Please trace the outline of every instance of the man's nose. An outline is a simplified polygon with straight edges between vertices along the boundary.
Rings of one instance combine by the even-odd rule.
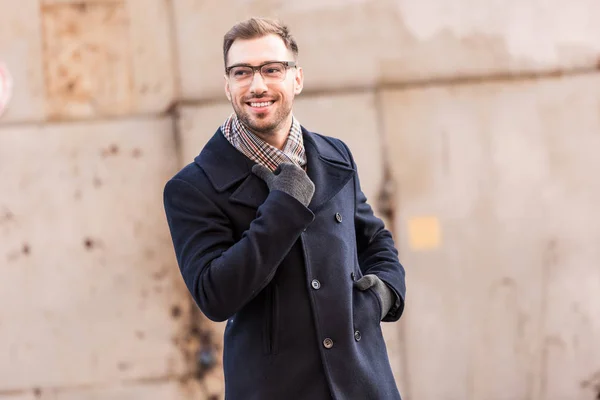
[[[251,92],[257,94],[261,94],[267,91],[268,89],[266,84],[262,76],[259,71],[255,71],[252,80],[251,84],[250,89]]]

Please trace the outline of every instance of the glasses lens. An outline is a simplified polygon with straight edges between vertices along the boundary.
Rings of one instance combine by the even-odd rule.
[[[252,68],[244,66],[237,66],[230,69],[229,74],[230,79],[232,79],[238,82],[243,82],[251,79],[253,72]]]
[[[265,80],[266,79],[273,81],[280,81],[284,79],[285,75],[286,69],[284,65],[280,63],[271,63],[264,65],[261,69],[261,74]]]

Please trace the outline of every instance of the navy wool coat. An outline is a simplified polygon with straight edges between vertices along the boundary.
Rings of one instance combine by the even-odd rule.
[[[404,308],[405,272],[399,261],[391,234],[374,214],[361,190],[355,164],[348,148],[342,141],[302,129],[308,163],[306,172],[315,185],[315,193],[308,207],[282,191],[269,192],[265,183],[251,172],[254,163],[233,147],[219,129],[193,162],[182,169],[166,184],[164,192],[165,209],[181,274],[194,300],[205,315],[213,321],[228,321],[225,328],[224,351],[225,394],[227,400],[303,400],[338,399],[376,400],[401,399],[389,363],[380,325],[381,300],[373,288],[361,292],[352,284],[365,274],[375,274],[393,290],[398,300],[383,321],[398,321]]]

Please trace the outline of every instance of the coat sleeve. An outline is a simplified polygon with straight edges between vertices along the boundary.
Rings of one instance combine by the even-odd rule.
[[[218,205],[193,185],[184,180],[173,178],[166,185],[164,191],[164,206],[178,264],[188,289],[201,310],[210,319],[218,322],[228,319],[253,298],[271,281],[279,265],[303,231],[314,220],[314,214],[294,198],[281,191],[272,191],[264,202],[258,209],[256,217],[239,241],[235,242],[230,221]],[[285,224],[280,220],[285,215]]]
[[[355,224],[358,258],[359,264],[363,275],[373,274],[380,278],[395,294],[395,302],[382,321],[389,322],[397,321],[403,313],[406,290],[405,281],[405,271],[398,258],[398,253],[390,231],[385,228],[383,221],[375,216],[371,207],[368,203],[365,195],[361,189],[358,172],[356,172],[355,180]],[[357,166],[348,147],[342,142],[351,161],[353,168],[357,171]]]

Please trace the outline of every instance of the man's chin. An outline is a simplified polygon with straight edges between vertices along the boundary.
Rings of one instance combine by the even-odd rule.
[[[272,125],[259,125],[253,124],[249,126],[246,126],[254,133],[261,135],[267,136],[271,135],[275,132],[276,128],[276,126]]]
[[[254,133],[256,133],[264,135],[268,135],[273,133],[273,131],[277,129],[277,124],[266,122],[268,121],[258,121],[254,120],[240,119],[244,126]]]

